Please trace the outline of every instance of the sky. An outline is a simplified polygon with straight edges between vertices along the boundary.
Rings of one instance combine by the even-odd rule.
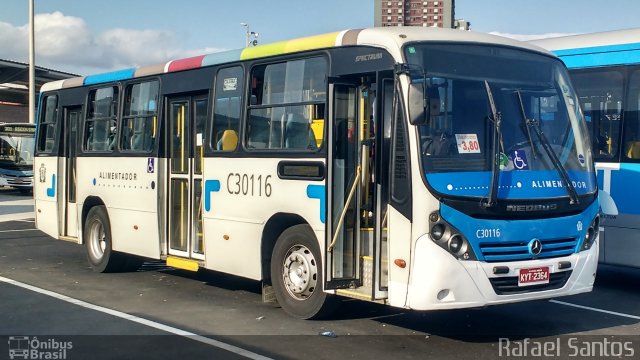
[[[84,75],[160,63],[174,59],[244,47],[246,30],[239,23],[248,23],[251,31],[259,32],[258,42],[265,43],[348,29],[373,26],[374,0],[133,0],[35,0],[36,65],[62,71]],[[615,30],[640,26],[640,0],[456,0],[455,17],[470,21],[472,31],[493,33],[523,40],[561,35]],[[28,0],[1,0],[0,5],[0,59],[28,62]]]

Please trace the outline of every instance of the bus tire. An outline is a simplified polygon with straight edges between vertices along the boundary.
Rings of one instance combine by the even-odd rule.
[[[315,319],[325,317],[331,313],[335,308],[336,301],[328,294],[323,291],[323,270],[319,247],[314,233],[308,225],[296,225],[285,230],[279,237],[272,252],[271,265],[271,280],[278,303],[291,316],[302,319]]]
[[[88,213],[85,223],[83,235],[87,254],[87,259],[94,271],[102,273],[117,272],[121,270],[124,264],[124,258],[112,250],[112,237],[110,228],[110,224],[106,208],[105,206],[99,205],[91,208]]]

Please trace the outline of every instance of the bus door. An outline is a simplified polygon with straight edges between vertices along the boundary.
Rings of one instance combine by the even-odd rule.
[[[64,174],[64,179],[58,182],[59,190],[59,194],[65,194],[60,198],[62,208],[60,212],[61,216],[61,235],[67,237],[76,238],[78,235],[78,214],[76,202],[77,185],[76,168],[78,129],[82,111],[82,106],[75,106],[73,107],[63,107],[64,121],[63,144],[64,156],[59,159],[64,163],[59,166],[60,169],[59,174]]]
[[[204,133],[208,101],[205,95],[171,98],[167,102],[169,163],[168,168],[168,235],[168,246],[167,253],[174,256],[199,260],[204,260],[204,240],[202,222],[202,182]]]
[[[382,195],[388,179],[381,172],[385,163],[384,138],[377,134],[377,129],[383,129],[382,117],[374,115],[382,112],[385,94],[384,84],[390,85],[390,97],[393,92],[393,82],[370,74],[352,82],[336,82],[330,85],[331,100],[330,109],[332,118],[329,139],[329,186],[328,227],[325,252],[327,260],[325,279],[325,289],[336,289],[339,294],[371,300],[386,298],[386,267],[388,262],[383,259],[386,253],[386,226],[383,221],[386,211],[386,197]],[[380,101],[376,98],[381,95]]]

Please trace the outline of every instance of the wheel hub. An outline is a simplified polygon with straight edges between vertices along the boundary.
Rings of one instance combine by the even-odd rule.
[[[96,259],[100,259],[103,257],[106,246],[106,235],[104,229],[102,225],[99,221],[95,221],[91,226],[91,230],[89,236],[89,241],[91,242],[90,247],[92,251],[93,255]]]
[[[309,249],[302,245],[298,245],[291,248],[287,253],[284,260],[283,275],[284,283],[287,290],[292,297],[299,300],[304,300],[310,297],[315,289],[317,284],[317,264],[313,255]]]

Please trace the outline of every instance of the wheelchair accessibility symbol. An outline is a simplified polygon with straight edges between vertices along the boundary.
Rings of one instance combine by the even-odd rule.
[[[522,150],[514,150],[511,157],[512,157],[514,167],[518,170],[528,170],[529,168],[528,161],[527,161],[525,152]]]

